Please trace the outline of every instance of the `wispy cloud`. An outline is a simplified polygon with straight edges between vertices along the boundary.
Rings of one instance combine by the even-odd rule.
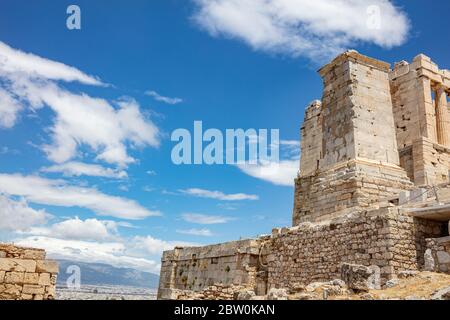
[[[41,169],[42,172],[53,173],[61,173],[65,176],[71,177],[76,176],[76,177],[83,176],[102,177],[120,179],[124,179],[128,177],[126,171],[122,170],[113,169],[104,167],[100,165],[83,163],[79,162],[67,162],[67,163],[45,167]]]
[[[245,0],[194,0],[197,7],[193,16],[194,21],[204,30],[214,37],[222,36],[243,41],[256,50],[286,54],[293,56],[304,56],[314,60],[320,60],[327,59],[339,52],[360,42],[378,45],[387,48],[400,45],[406,41],[410,27],[409,21],[405,13],[389,0]]]
[[[197,224],[205,225],[224,224],[234,220],[236,219],[232,217],[218,216],[217,216],[193,213],[185,213],[183,214],[182,215],[182,219],[187,222]]]
[[[160,95],[160,94],[155,91],[146,91],[145,94],[153,98],[157,101],[172,105],[175,105],[183,102],[183,99],[179,98],[174,98]]]
[[[25,231],[36,225],[41,225],[47,222],[51,215],[44,210],[36,210],[28,206],[27,202],[23,199],[18,201],[13,200],[5,195],[0,193],[0,230],[13,231]]]
[[[186,230],[176,230],[177,233],[194,236],[209,237],[213,236],[214,234],[208,229],[190,229]]]
[[[132,200],[120,197],[105,194],[93,188],[84,188],[71,185],[63,180],[52,180],[43,178],[36,176],[25,176],[17,174],[0,174],[0,192],[12,195],[24,197],[27,201],[40,204],[67,207],[80,207],[89,209],[102,216],[109,216],[131,220],[142,219],[151,216],[159,216],[161,212],[148,210]]]
[[[28,53],[14,49],[2,42],[0,42],[0,71],[10,74],[16,74],[28,78],[55,80],[60,80],[68,82],[78,82],[89,85],[102,86],[106,85],[101,80],[96,77],[87,74],[73,67]]]
[[[226,194],[220,191],[214,191],[196,188],[188,188],[190,189],[179,190],[181,193],[192,196],[197,197],[215,199],[223,201],[234,201],[253,200],[257,200],[260,198],[256,195],[242,193],[230,194]]]

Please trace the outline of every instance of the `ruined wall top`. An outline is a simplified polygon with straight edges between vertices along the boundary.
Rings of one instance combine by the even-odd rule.
[[[431,58],[423,54],[418,54],[413,60],[411,64],[406,61],[402,61],[395,64],[394,68],[391,73],[390,76],[391,81],[406,75],[412,71],[416,72],[416,77],[425,77],[429,79],[435,83],[444,86],[449,92],[450,88],[450,70],[444,69],[440,69],[437,63],[433,62]]]
[[[390,70],[390,64],[386,62],[379,60],[363,55],[358,52],[354,50],[350,50],[343,53],[336,57],[333,61],[321,68],[318,72],[323,77],[335,66],[349,60],[354,62],[372,67],[378,69],[382,71],[389,72]]]

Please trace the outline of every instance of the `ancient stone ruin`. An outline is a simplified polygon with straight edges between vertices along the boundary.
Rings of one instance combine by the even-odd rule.
[[[448,96],[450,92],[450,71],[442,70],[426,55],[419,55],[410,63],[403,61],[391,68],[389,64],[360,54],[355,51],[347,51],[319,70],[324,84],[322,100],[313,102],[306,110],[304,123],[301,129],[301,161],[299,174],[295,182],[293,227],[272,230],[272,234],[255,239],[196,248],[176,248],[163,254],[158,299],[235,299],[269,295],[280,298],[286,290],[291,292],[314,282],[329,281],[328,288],[342,288],[342,281],[355,290],[389,287],[398,276],[421,270],[450,273],[450,242],[449,231],[450,209],[450,121]]]
[[[46,260],[46,254],[44,250],[19,247],[11,245],[0,244],[0,300],[49,300],[55,298],[56,279],[58,272],[58,264],[54,261]]]

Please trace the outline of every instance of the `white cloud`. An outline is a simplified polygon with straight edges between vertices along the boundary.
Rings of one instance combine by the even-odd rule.
[[[54,259],[64,259],[90,263],[94,262],[110,264],[116,267],[128,267],[159,274],[160,268],[160,264],[156,257],[153,259],[147,257],[135,256],[128,253],[127,243],[121,242],[103,242],[105,243],[63,239],[41,236],[30,236],[25,238],[14,240],[15,244],[25,246],[45,249],[50,257]]]
[[[183,213],[182,216],[183,220],[190,223],[200,224],[207,225],[220,224],[224,224],[230,221],[235,220],[235,218],[222,216],[216,216],[200,214],[192,213]]]
[[[190,229],[186,230],[176,230],[177,233],[194,236],[209,237],[213,236],[213,233],[208,229]]]
[[[133,249],[138,251],[141,250],[149,254],[155,254],[160,255],[163,251],[172,250],[176,247],[194,247],[199,245],[197,244],[188,242],[176,241],[166,241],[154,238],[150,236],[144,236],[146,237],[137,236],[132,239],[131,246]]]
[[[126,171],[122,170],[118,170],[104,167],[100,165],[82,163],[80,162],[69,162],[61,164],[47,167],[41,169],[42,172],[53,173],[61,173],[65,176],[71,177],[76,176],[76,177],[83,176],[104,177],[108,178],[123,179],[128,177]]]
[[[145,94],[153,98],[157,101],[173,105],[178,104],[183,102],[183,99],[179,98],[174,98],[163,96],[158,93],[155,91],[146,91]]]
[[[24,176],[17,174],[0,174],[0,191],[11,195],[22,196],[30,202],[49,205],[68,207],[82,207],[92,210],[98,214],[104,216],[109,216],[126,219],[142,219],[146,217],[161,215],[156,211],[151,211],[143,207],[134,201],[120,197],[107,195],[93,188],[84,188],[70,185],[66,182],[62,180],[52,180],[34,176]]]
[[[23,109],[19,102],[6,91],[0,88],[0,128],[10,128],[14,126],[16,122],[18,113]]]
[[[73,67],[28,53],[23,52],[12,48],[0,41],[0,70],[7,73],[16,74],[30,78],[57,80],[61,80],[69,82],[74,81],[90,85],[104,85],[98,78],[88,75]]]
[[[190,247],[199,245],[191,242],[173,241],[166,241],[148,236],[120,237],[117,228],[122,226],[129,227],[127,223],[93,219],[81,220],[77,217],[45,227],[31,228],[23,233],[15,229],[17,237],[10,241],[18,245],[45,249],[49,257],[56,259],[64,259],[92,263],[92,262],[109,264],[118,267],[127,267],[159,274],[160,268],[160,259],[163,251],[172,250],[178,246]]]
[[[27,202],[25,200],[15,201],[4,195],[0,193],[0,230],[13,231],[25,231],[36,225],[40,225],[45,224],[48,219],[52,216],[44,210],[36,210],[28,206]]]
[[[299,160],[283,160],[278,163],[272,162],[255,165],[243,164],[245,165],[238,165],[238,168],[246,174],[253,177],[272,183],[276,185],[285,186],[294,186],[294,180],[297,176],[299,169]]]
[[[294,56],[305,56],[315,60],[327,59],[348,47],[361,43],[371,43],[388,48],[403,44],[407,39],[410,26],[409,21],[405,13],[388,0],[235,0],[194,0],[197,6],[193,19],[199,26],[213,36],[222,36],[238,39],[246,43],[256,50],[286,54]]]
[[[117,103],[118,109],[113,108],[106,100],[90,97],[86,95],[77,95],[61,90],[54,86],[50,86],[42,89],[39,94],[39,98],[56,112],[55,126],[51,128],[53,139],[52,144],[46,145],[44,148],[50,160],[60,163],[67,161],[76,156],[77,148],[83,144],[90,146],[92,150],[98,154],[97,159],[110,163],[125,166],[136,161],[127,153],[127,143],[137,147],[154,146],[159,147],[159,129],[150,121],[145,119],[139,109],[139,105],[133,100],[122,100]]]
[[[98,79],[87,75],[75,68],[14,49],[0,42],[0,80],[2,80],[3,94],[0,93],[0,101],[4,106],[11,105],[6,114],[0,106],[0,120],[3,126],[11,127],[16,121],[18,111],[25,106],[35,109],[47,106],[55,113],[54,122],[50,130],[52,142],[42,147],[50,160],[59,163],[64,163],[75,157],[80,146],[88,146],[92,152],[97,153],[97,159],[124,167],[136,160],[128,154],[128,147],[158,147],[160,142],[160,132],[156,125],[141,112],[138,104],[135,100],[128,98],[111,103],[104,99],[95,98],[83,93],[72,93],[58,85],[57,81],[76,81],[91,85],[103,85]],[[17,101],[21,103],[18,108]]]
[[[75,218],[56,223],[48,227],[39,227],[31,228],[27,233],[37,236],[45,236],[63,239],[77,240],[94,241],[104,241],[111,240],[117,237],[117,229],[118,225],[116,222],[112,221],[92,219],[80,220],[77,216]]]
[[[256,195],[253,195],[241,193],[233,194],[226,194],[220,191],[212,191],[203,189],[195,188],[189,188],[191,189],[179,190],[179,191],[185,194],[197,197],[215,199],[225,201],[232,201],[253,200],[257,200],[260,198]]]

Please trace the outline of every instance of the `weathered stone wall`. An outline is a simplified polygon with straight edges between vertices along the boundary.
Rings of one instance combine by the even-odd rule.
[[[356,52],[350,51],[339,56],[319,71],[323,79],[324,87],[321,109],[309,107],[306,111],[304,128],[302,130],[302,154],[300,174],[296,181],[293,220],[294,225],[306,221],[319,221],[364,208],[369,208],[388,197],[409,189],[413,186],[404,169],[400,167],[400,160],[398,151],[391,97],[389,77],[389,64],[362,55]],[[320,154],[316,149],[311,147],[316,141],[318,137],[322,137],[322,143],[315,143],[323,148]],[[322,130],[321,134],[316,132]]]
[[[323,117],[323,143],[324,153],[320,168],[326,168],[337,163],[358,158],[363,158],[380,162],[399,165],[399,159],[390,91],[389,74],[389,64],[372,58],[367,57],[355,52],[350,51],[339,56],[319,71],[324,83],[324,89],[322,101]]]
[[[269,264],[268,273],[268,287],[287,288],[295,284],[306,284],[317,281],[328,281],[340,277],[340,264],[345,263],[357,264],[367,266],[378,266],[381,270],[381,279],[383,283],[390,279],[394,274],[404,270],[418,270],[423,264],[423,255],[425,251],[425,237],[442,235],[443,223],[415,219],[407,215],[399,214],[397,209],[388,208],[361,213],[349,218],[340,218],[320,224],[305,223],[297,227],[274,230],[267,260]]]
[[[435,143],[426,138],[422,138],[413,142],[412,151],[413,149],[414,175],[416,184],[423,185],[437,185],[449,182],[450,160],[450,148]]]
[[[158,297],[162,299],[166,298],[172,294],[170,289],[194,291],[201,291],[213,285],[236,286],[242,285],[256,288],[261,240],[245,240],[203,247],[181,248],[177,248],[172,251],[168,251],[163,253],[159,291]]]
[[[293,226],[303,222],[315,222],[330,219],[351,212],[378,207],[380,202],[386,202],[395,195],[402,191],[411,189],[413,185],[406,176],[405,171],[398,166],[360,160],[353,160],[333,167],[314,176],[297,178],[294,199]]]
[[[428,57],[421,54],[414,58],[411,64],[404,61],[397,63],[390,74],[391,90],[398,146],[402,151],[411,148],[412,154],[401,152],[404,158],[400,161],[416,185],[431,185],[449,182],[450,156],[450,129],[448,104],[446,96],[450,91],[450,71],[441,69]],[[438,112],[443,109],[446,117]]]
[[[320,101],[315,101],[305,110],[305,117],[303,125],[301,129],[301,148],[302,152],[300,165],[301,175],[306,176],[314,175],[319,168],[319,162],[322,157],[322,106]]]
[[[55,291],[56,279],[58,271],[58,265],[56,262],[44,259],[46,254],[44,250],[18,247],[12,245],[0,244],[0,300],[4,299],[13,300],[41,300],[54,299],[55,295]]]
[[[218,284],[213,286],[208,287],[200,291],[185,290],[173,289],[169,291],[170,295],[166,297],[170,300],[232,300],[236,299],[238,294],[243,290],[247,290],[245,286],[226,285]]]
[[[430,239],[426,239],[426,247],[427,249],[425,255],[425,269],[429,271],[448,273],[450,274],[450,237],[444,237],[442,238]]]

